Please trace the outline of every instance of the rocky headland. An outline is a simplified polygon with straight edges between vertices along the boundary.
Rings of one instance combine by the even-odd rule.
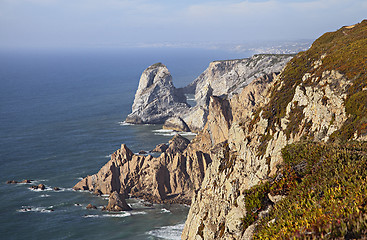
[[[132,107],[132,112],[127,116],[126,121],[128,123],[140,124],[145,123],[163,123],[168,118],[174,115],[178,111],[183,111],[189,108],[189,106],[186,102],[186,98],[182,91],[175,88],[172,82],[172,77],[166,66],[161,63],[156,63],[147,68],[142,74]]]
[[[141,77],[132,108],[132,112],[126,117],[126,122],[135,124],[148,123],[165,123],[163,128],[181,131],[190,131],[197,132],[203,129],[207,119],[209,108],[209,101],[211,96],[220,96],[230,98],[234,95],[238,94],[242,89],[256,78],[270,76],[274,74],[278,74],[285,65],[294,55],[259,54],[249,58],[234,60],[215,61],[209,64],[209,67],[197,78],[192,83],[185,87],[180,89],[175,88],[172,82],[172,77],[166,66],[160,63],[156,63],[144,70]],[[195,94],[196,105],[192,107],[186,102],[186,98],[184,94]]]
[[[238,60],[211,63],[208,69],[196,80],[186,88],[178,90],[172,87],[172,91],[179,95],[194,91],[198,105],[190,108],[180,97],[164,106],[182,105],[179,111],[166,110],[160,119],[160,111],[152,112],[151,118],[161,122],[168,120],[171,126],[176,122],[183,128],[187,127],[192,131],[198,131],[197,135],[191,142],[177,134],[167,146],[157,146],[157,151],[163,151],[159,157],[135,155],[124,144],[111,156],[111,160],[97,173],[85,178],[74,186],[76,190],[80,189],[107,194],[114,193],[138,197],[153,202],[171,202],[192,204],[181,239],[233,239],[348,238],[361,238],[367,236],[367,187],[367,142],[367,61],[367,20],[358,24],[342,28],[335,32],[326,33],[314,42],[310,49],[293,57],[282,55],[258,55],[246,60]],[[145,70],[145,76],[155,76],[160,71],[164,72],[156,78],[142,77],[134,103],[132,116],[127,119],[144,119],[141,114],[150,103],[154,107],[146,109],[160,109],[162,103],[155,99],[151,86],[162,77],[171,83],[170,75],[166,78],[166,68],[160,65]],[[192,113],[195,117],[196,124],[189,120]],[[249,69],[263,66],[252,73]],[[202,113],[194,115],[199,108]],[[242,64],[243,74],[238,68]],[[138,120],[134,123],[144,122],[147,120]],[[155,68],[153,75],[148,72]]]

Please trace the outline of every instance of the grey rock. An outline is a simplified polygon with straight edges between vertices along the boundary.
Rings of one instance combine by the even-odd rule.
[[[182,92],[175,88],[172,82],[172,77],[166,66],[161,63],[157,63],[149,67],[142,73],[139,84],[132,107],[132,112],[126,117],[126,122],[135,124],[150,123],[163,123],[168,118],[185,109],[189,109],[189,105],[186,102],[186,97]]]

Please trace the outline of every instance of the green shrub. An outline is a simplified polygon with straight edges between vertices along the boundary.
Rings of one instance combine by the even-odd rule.
[[[367,236],[367,143],[352,142],[342,145],[306,142],[289,145],[283,149],[284,166],[281,174],[289,177],[284,177],[279,181],[270,182],[269,192],[273,194],[279,193],[288,196],[276,204],[268,217],[261,220],[257,229],[254,239],[287,239],[300,238],[304,239],[341,238],[359,238]],[[276,219],[275,223],[267,224],[271,219]],[[282,186],[287,186],[287,191],[280,190]]]

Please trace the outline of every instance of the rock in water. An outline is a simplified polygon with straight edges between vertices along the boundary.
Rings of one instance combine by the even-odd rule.
[[[164,122],[163,129],[168,129],[181,132],[189,132],[190,130],[186,123],[181,119],[183,118],[177,117],[172,117],[168,119]]]
[[[108,204],[105,210],[110,211],[128,211],[132,210],[130,206],[126,203],[125,199],[122,195],[117,193],[117,191],[115,191],[110,195]]]
[[[172,82],[172,77],[166,66],[161,63],[157,63],[147,68],[143,73],[142,73],[132,108],[132,112],[126,117],[126,122],[135,124],[150,123],[164,123],[165,120],[177,113],[189,108],[189,106],[186,102],[186,98],[183,93],[175,88]]]
[[[97,207],[91,204],[88,204],[86,207],[86,209],[97,209]]]

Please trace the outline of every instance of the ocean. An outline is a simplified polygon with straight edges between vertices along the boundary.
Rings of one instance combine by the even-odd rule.
[[[69,50],[0,50],[0,235],[2,239],[179,239],[189,207],[180,205],[155,204],[151,207],[147,207],[138,199],[127,199],[134,210],[130,212],[113,213],[102,212],[100,208],[107,204],[107,198],[95,196],[87,192],[76,192],[71,189],[82,177],[96,173],[109,159],[111,154],[124,143],[134,152],[153,149],[155,145],[169,140],[173,134],[160,131],[162,125],[130,125],[122,123],[130,111],[141,73],[151,64],[161,62],[167,66],[173,76],[173,81],[176,87],[182,87],[193,81],[208,65],[210,61],[216,60],[249,57],[251,53],[239,53],[219,50],[147,48],[138,49],[91,49]],[[33,184],[6,184],[7,179],[20,181],[24,179],[34,180]],[[47,187],[45,191],[31,190],[31,185],[36,185],[41,183]],[[97,206],[98,210],[88,210],[84,208],[90,203]],[[61,191],[52,190],[57,186]]]

